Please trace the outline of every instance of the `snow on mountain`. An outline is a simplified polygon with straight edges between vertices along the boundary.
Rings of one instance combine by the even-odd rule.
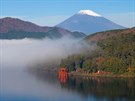
[[[86,14],[92,16],[100,17],[102,16],[98,14],[91,10],[81,10],[77,13],[79,14],[83,14],[81,15]]]

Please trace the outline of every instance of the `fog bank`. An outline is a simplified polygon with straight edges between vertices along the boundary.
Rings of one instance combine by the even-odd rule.
[[[80,42],[80,39],[76,39],[62,38],[63,39],[53,40],[49,39],[37,40],[31,39],[13,40],[0,40],[0,65],[2,66],[13,67],[29,65],[29,64],[34,63],[39,61],[43,61],[45,62],[50,61],[56,59],[60,59],[79,52],[83,51],[87,46],[87,44],[85,43]]]

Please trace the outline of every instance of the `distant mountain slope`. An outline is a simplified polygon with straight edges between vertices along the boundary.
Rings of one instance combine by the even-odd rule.
[[[100,32],[90,35],[85,38],[85,40],[90,41],[98,41],[108,38],[112,37],[116,36],[114,37],[119,36],[123,34],[128,34],[135,33],[135,27],[132,28],[124,29],[113,30],[109,31]]]
[[[64,37],[62,36],[67,36],[75,38],[81,38],[86,36],[85,34],[78,32],[71,32],[67,30],[61,28],[53,27],[42,27],[37,25],[30,22],[24,21],[19,19],[7,17],[6,18],[0,19],[0,39],[16,39],[31,38],[43,38],[47,37],[52,39],[59,38]]]
[[[77,31],[82,32],[88,35],[93,33],[98,32],[109,30],[116,29],[123,29],[124,27],[117,24],[109,20],[94,12],[89,10],[81,10],[81,11],[74,15],[64,21],[57,25],[55,26],[62,28],[72,31]]]

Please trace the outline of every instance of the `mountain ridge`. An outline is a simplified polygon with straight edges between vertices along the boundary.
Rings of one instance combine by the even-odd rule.
[[[74,38],[81,38],[87,35],[84,34],[79,32],[71,32],[65,29],[56,27],[40,26],[37,25],[28,21],[24,21],[17,18],[5,17],[7,18],[4,18],[0,19],[0,39],[15,39],[30,38],[46,38],[44,37],[53,38],[60,38],[64,36],[70,36]],[[74,35],[74,33],[76,33],[79,35]]]

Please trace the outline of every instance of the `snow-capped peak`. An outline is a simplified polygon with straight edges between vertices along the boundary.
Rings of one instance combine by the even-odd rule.
[[[101,15],[98,14],[90,10],[81,10],[77,13],[79,14],[83,14],[81,15],[86,14],[92,16],[100,17]]]

